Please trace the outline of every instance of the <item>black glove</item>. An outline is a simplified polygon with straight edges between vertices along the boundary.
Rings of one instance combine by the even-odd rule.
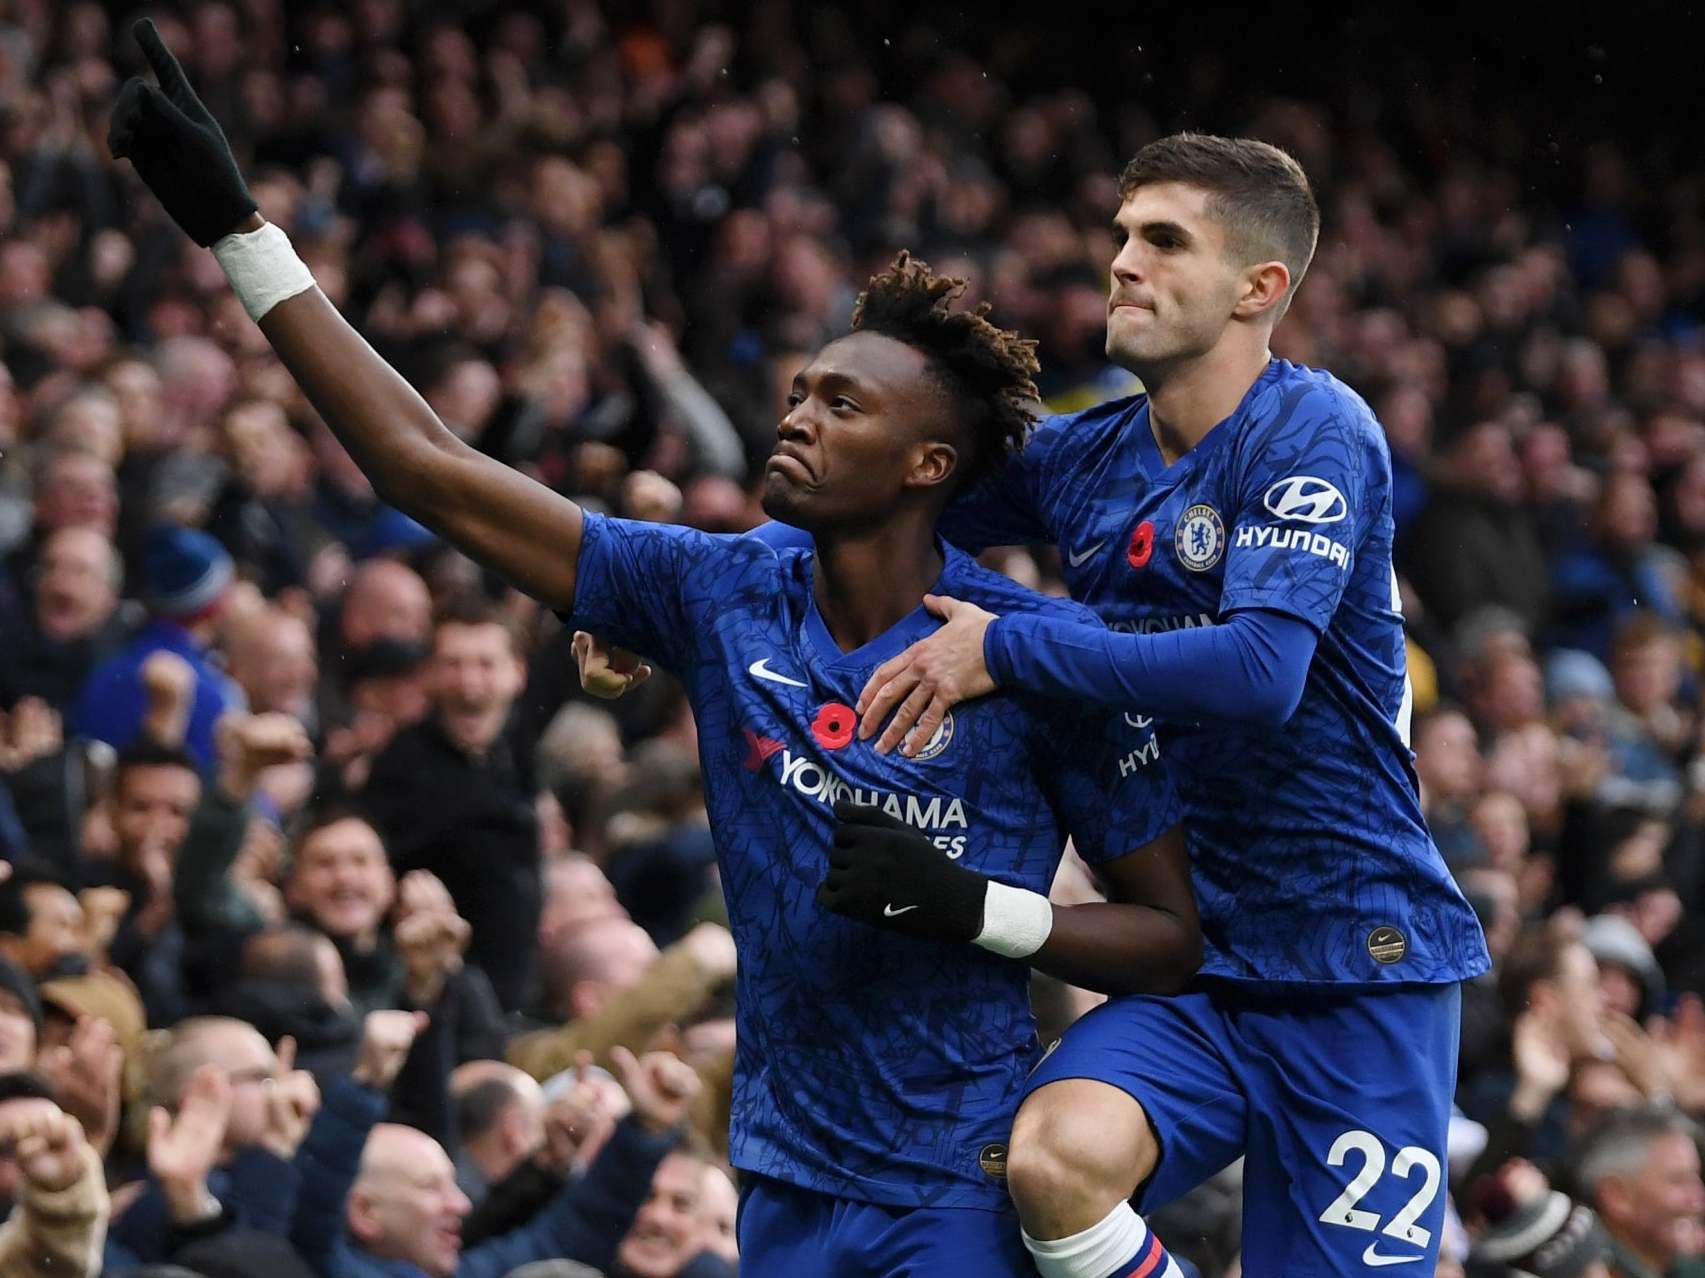
[[[953,862],[923,833],[875,807],[843,801],[833,805],[838,824],[829,854],[829,870],[817,893],[817,902],[832,912],[882,928],[925,939],[969,943],[981,932],[988,879]]]
[[[131,30],[159,81],[159,89],[134,76],[121,89],[109,123],[108,146],[114,157],[128,159],[176,223],[197,243],[205,247],[239,228],[257,209],[222,130],[190,86],[180,64],[163,43],[151,19],[141,19]]]

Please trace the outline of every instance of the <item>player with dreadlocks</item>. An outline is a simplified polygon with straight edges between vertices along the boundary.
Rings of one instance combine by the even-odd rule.
[[[765,510],[814,536],[812,546],[777,549],[760,539],[599,516],[462,443],[326,301],[280,229],[262,221],[218,126],[148,22],[137,33],[161,86],[128,82],[112,115],[112,141],[190,237],[211,248],[260,330],[383,497],[582,627],[651,656],[680,676],[696,717],[706,801],[740,961],[730,1158],[746,1176],[740,1235],[744,1272],[759,1275],[1031,1274],[1004,1186],[1005,1144],[1027,1075],[1040,1055],[1027,995],[1030,966],[1114,992],[1177,990],[1197,967],[1201,944],[1174,795],[1146,720],[1067,702],[998,695],[961,707],[914,756],[880,755],[855,737],[853,701],[875,667],[939,626],[924,597],[944,593],[1005,615],[1027,611],[1088,623],[1086,609],[1026,591],[935,538],[936,519],[965,481],[999,466],[1025,439],[1037,365],[1031,344],[951,305],[961,286],[903,255],[862,296],[852,333],[825,346],[795,378],[762,483]],[[1049,909],[1045,896],[1068,834],[1122,903]]]

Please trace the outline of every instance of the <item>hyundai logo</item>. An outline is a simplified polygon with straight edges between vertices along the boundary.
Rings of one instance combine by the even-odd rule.
[[[1347,503],[1338,489],[1327,481],[1309,476],[1291,476],[1270,486],[1264,497],[1265,507],[1277,518],[1315,524],[1335,523],[1347,515]]]

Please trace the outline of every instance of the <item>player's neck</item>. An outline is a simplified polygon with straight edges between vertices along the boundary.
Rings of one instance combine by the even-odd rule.
[[[1167,465],[1172,464],[1198,444],[1217,425],[1232,414],[1272,357],[1264,340],[1257,344],[1222,342],[1200,357],[1163,369],[1141,373],[1149,397],[1151,430]]]
[[[933,534],[934,512],[919,512],[890,519],[883,527],[844,534],[820,532],[815,535],[816,557],[813,586],[817,607],[833,639],[843,652],[854,650],[879,636],[916,608],[939,577],[944,563]]]

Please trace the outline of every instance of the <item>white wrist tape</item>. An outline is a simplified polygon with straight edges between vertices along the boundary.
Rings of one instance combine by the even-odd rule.
[[[973,943],[998,955],[1016,959],[1027,958],[1039,950],[1049,937],[1053,922],[1053,907],[1048,898],[1041,894],[990,880],[986,890],[983,926]]]
[[[272,223],[266,223],[256,231],[227,235],[213,245],[212,250],[237,296],[252,319],[258,322],[273,306],[314,286],[315,281],[307,267],[296,254],[285,232]]]

